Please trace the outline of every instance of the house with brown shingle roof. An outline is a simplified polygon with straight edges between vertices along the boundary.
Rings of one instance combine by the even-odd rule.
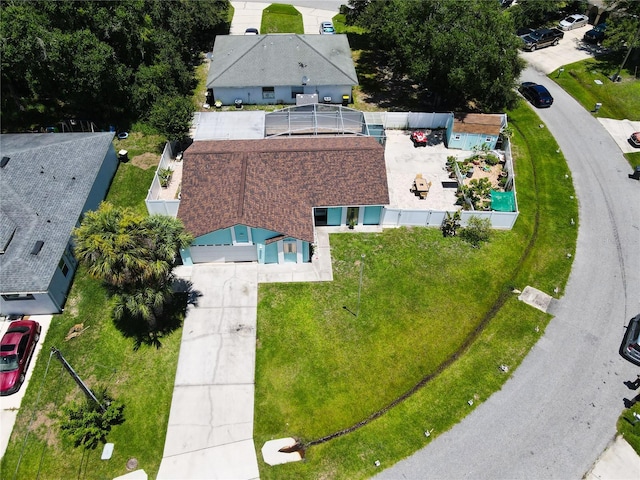
[[[501,130],[506,124],[506,118],[504,114],[487,114],[457,113],[452,115],[447,123],[447,147],[453,149],[471,150],[486,145],[490,150],[495,149]]]
[[[310,262],[315,226],[344,225],[350,222],[373,225],[380,224],[384,206],[389,204],[384,148],[375,138],[352,136],[277,138],[255,140],[195,141],[184,153],[182,185],[178,217],[196,238],[188,250],[182,253],[184,264],[227,261],[257,261],[261,263]]]

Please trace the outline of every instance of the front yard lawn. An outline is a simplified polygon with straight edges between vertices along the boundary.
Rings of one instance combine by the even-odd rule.
[[[564,73],[553,72],[549,76],[589,111],[594,110],[596,102],[603,104],[596,116],[621,120],[626,119],[634,121],[640,120],[640,80],[634,79],[634,69],[638,65],[632,65],[630,61],[626,64],[627,69],[620,72],[623,80],[619,82],[612,82],[608,77],[616,71],[619,59],[614,60],[609,57],[594,59],[589,59],[564,66]],[[602,82],[600,85],[596,81]]]
[[[292,5],[274,3],[263,10],[261,26],[260,27],[260,34],[277,33],[287,33],[304,34],[304,28],[302,16]]]
[[[510,115],[516,151],[520,216],[513,231],[493,231],[491,242],[476,249],[456,238],[443,238],[439,229],[389,229],[380,234],[340,234],[331,236],[334,281],[330,283],[261,285],[259,291],[254,439],[263,479],[368,478],[376,473],[375,460],[387,466],[412,453],[455,424],[502,385],[542,333],[550,317],[518,301],[512,290],[530,285],[552,294],[557,286],[561,295],[572,265],[566,254],[574,252],[577,232],[570,219],[577,219],[577,205],[568,169],[548,131],[539,129],[539,119],[528,106],[522,105]],[[291,436],[310,443],[348,429],[354,431],[307,448],[305,461],[272,467],[263,464],[260,449],[266,440]],[[349,313],[357,311],[361,254],[365,254],[359,316]],[[387,408],[415,388],[415,392],[395,407]],[[502,371],[499,366],[507,364],[509,372]],[[433,430],[429,439],[423,433]]]

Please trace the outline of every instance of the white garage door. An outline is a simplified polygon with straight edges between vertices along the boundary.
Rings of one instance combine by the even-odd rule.
[[[219,262],[217,263],[228,262],[257,261],[257,249],[255,245],[240,246],[192,246],[190,250],[193,263],[198,263]]]

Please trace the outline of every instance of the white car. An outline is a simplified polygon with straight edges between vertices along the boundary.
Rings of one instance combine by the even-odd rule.
[[[582,27],[588,24],[588,18],[586,15],[578,14],[573,14],[560,21],[558,28],[562,30],[570,30]]]
[[[332,23],[333,22],[326,21],[322,22],[319,29],[319,33],[322,34],[335,34],[335,29]]]

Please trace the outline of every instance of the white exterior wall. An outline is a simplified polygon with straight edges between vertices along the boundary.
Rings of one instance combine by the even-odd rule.
[[[222,101],[223,105],[234,105],[235,99],[242,99],[244,104],[296,104],[296,99],[292,97],[292,86],[278,86],[274,87],[274,98],[263,99],[262,86],[258,87],[222,87],[213,89],[214,99]],[[307,94],[312,94],[317,93],[320,102],[322,102],[324,97],[332,97],[331,103],[338,104],[342,102],[342,95],[348,95],[351,100],[351,86],[347,85],[343,86],[329,85],[324,86],[306,85],[302,93]]]

